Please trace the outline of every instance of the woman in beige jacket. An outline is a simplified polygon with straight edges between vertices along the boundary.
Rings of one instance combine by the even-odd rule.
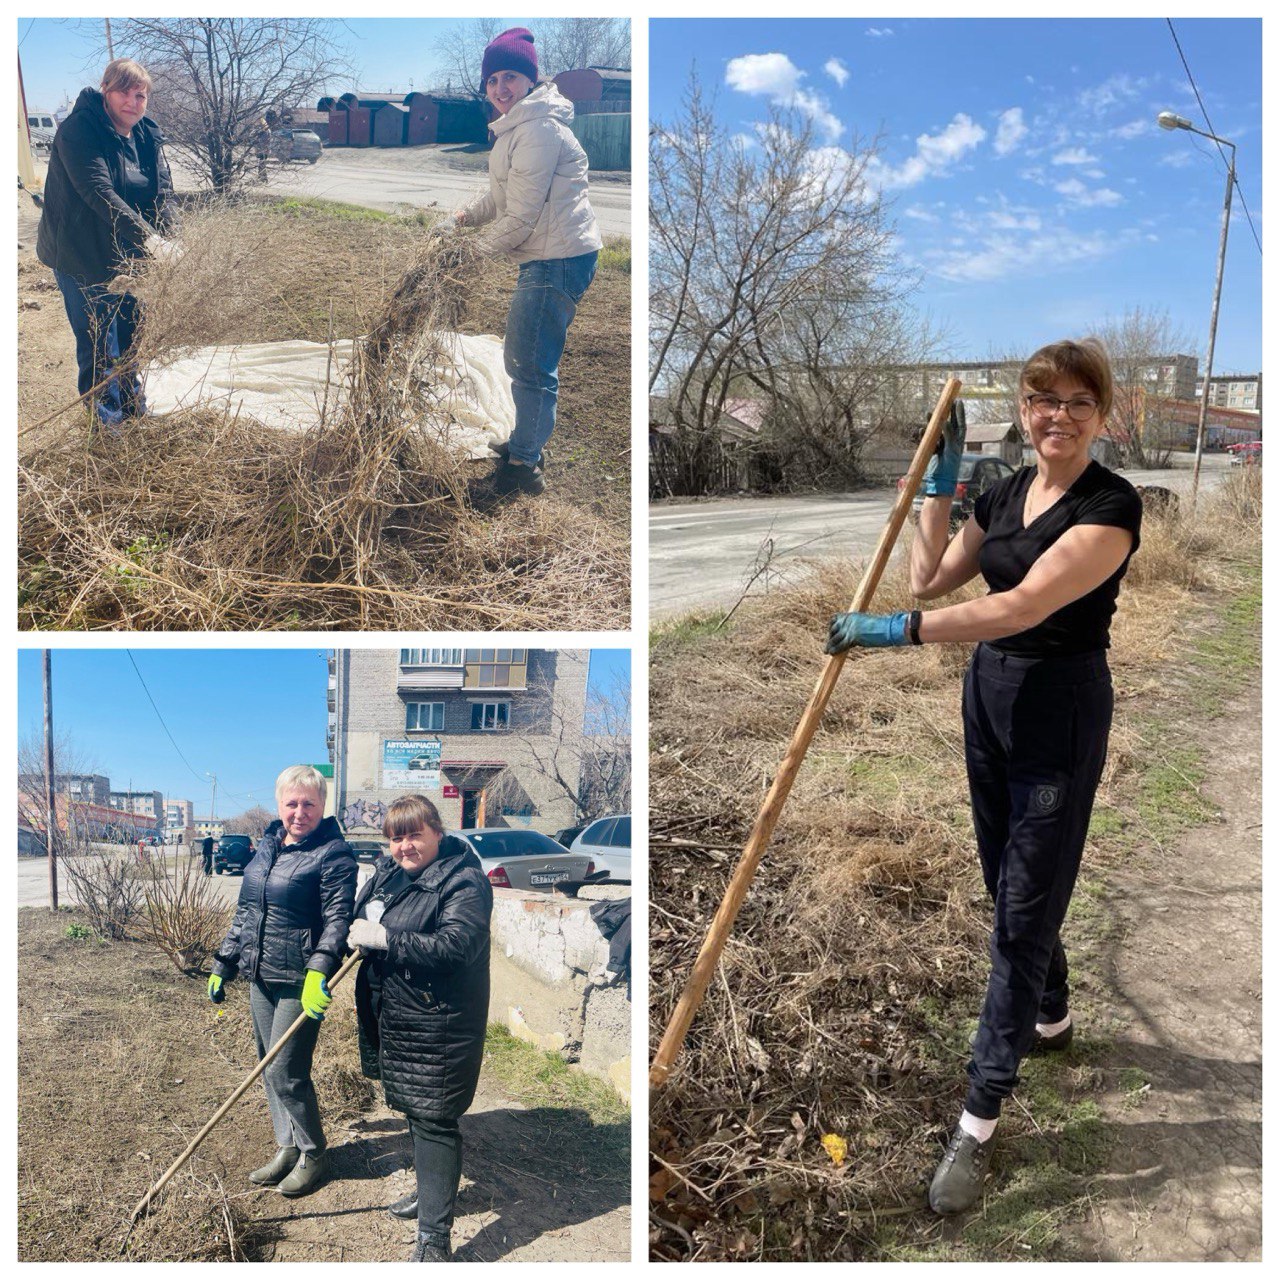
[[[519,264],[519,278],[509,311],[504,344],[505,369],[511,381],[517,422],[493,472],[473,490],[473,505],[483,508],[520,493],[535,495],[543,492],[542,452],[555,427],[559,365],[569,324],[594,275],[602,241],[588,196],[587,157],[570,128],[574,109],[550,81],[539,83],[533,35],[525,28],[513,28],[501,34],[484,49],[482,79],[487,97],[499,115],[490,126],[496,138],[489,162],[490,190],[454,216],[462,226],[488,226],[483,240],[489,251]]]

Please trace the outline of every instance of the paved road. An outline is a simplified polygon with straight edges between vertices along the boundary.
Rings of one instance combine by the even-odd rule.
[[[460,151],[448,146],[428,146],[409,149],[345,148],[326,149],[315,165],[291,164],[275,171],[264,190],[279,194],[318,197],[394,212],[423,208],[451,211],[474,200],[488,185],[486,154]],[[631,186],[629,173],[592,175],[591,202],[605,236],[631,236]],[[180,189],[194,189],[199,185],[175,165],[175,179]]]
[[[774,546],[769,572],[752,589],[755,594],[782,584],[801,569],[805,559],[840,555],[858,559],[871,554],[897,496],[891,487],[841,494],[763,498],[731,498],[655,506],[650,509],[650,610],[654,619],[714,607],[729,607],[738,599],[771,538]],[[1192,476],[1189,466],[1172,471],[1127,471],[1123,473],[1133,484],[1156,484],[1188,493]],[[1202,488],[1216,487],[1228,472],[1228,457],[1206,454],[1201,477]]]

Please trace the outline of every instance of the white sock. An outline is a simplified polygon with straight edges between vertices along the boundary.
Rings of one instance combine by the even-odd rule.
[[[976,1138],[981,1144],[990,1140],[994,1133],[998,1122],[998,1119],[985,1119],[974,1116],[964,1109],[959,1122],[959,1127],[965,1132]]]
[[[1069,1012],[1066,1017],[1058,1022],[1047,1024],[1037,1022],[1035,1030],[1042,1036],[1047,1037],[1055,1036],[1066,1030],[1071,1024],[1071,1016]]]

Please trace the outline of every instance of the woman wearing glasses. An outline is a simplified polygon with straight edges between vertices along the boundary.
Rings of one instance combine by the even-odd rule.
[[[949,539],[949,518],[964,445],[963,430],[951,425],[925,476],[924,501],[910,563],[911,591],[924,601],[946,595],[981,573],[990,590],[986,596],[943,608],[883,615],[844,613],[832,619],[827,650],[950,642],[977,642],[964,682],[963,711],[966,762],[977,845],[986,885],[995,905],[990,978],[968,1069],[969,1083],[962,1116],[930,1187],[930,1204],[938,1214],[964,1211],[980,1199],[1002,1102],[1016,1085],[1019,1061],[1028,1053],[1065,1050],[1072,1038],[1067,963],[1059,935],[1073,889],[1106,752],[1113,702],[1106,651],[1120,583],[1139,542],[1142,503],[1134,487],[1090,458],[1090,446],[1102,430],[1112,403],[1113,379],[1106,351],[1098,341],[1056,342],[1034,353],[1019,374],[1020,421],[1036,453],[1036,466],[1025,467],[983,494],[957,536]]]

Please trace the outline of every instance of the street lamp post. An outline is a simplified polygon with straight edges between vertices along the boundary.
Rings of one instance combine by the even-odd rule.
[[[1156,120],[1161,127],[1168,130],[1183,129],[1207,138],[1230,148],[1230,155],[1223,211],[1204,378],[1199,413],[1191,499],[1192,515],[1195,510],[1201,467],[1218,319],[1233,191],[1235,180],[1235,143],[1196,128],[1188,120],[1168,111],[1159,114]]]

